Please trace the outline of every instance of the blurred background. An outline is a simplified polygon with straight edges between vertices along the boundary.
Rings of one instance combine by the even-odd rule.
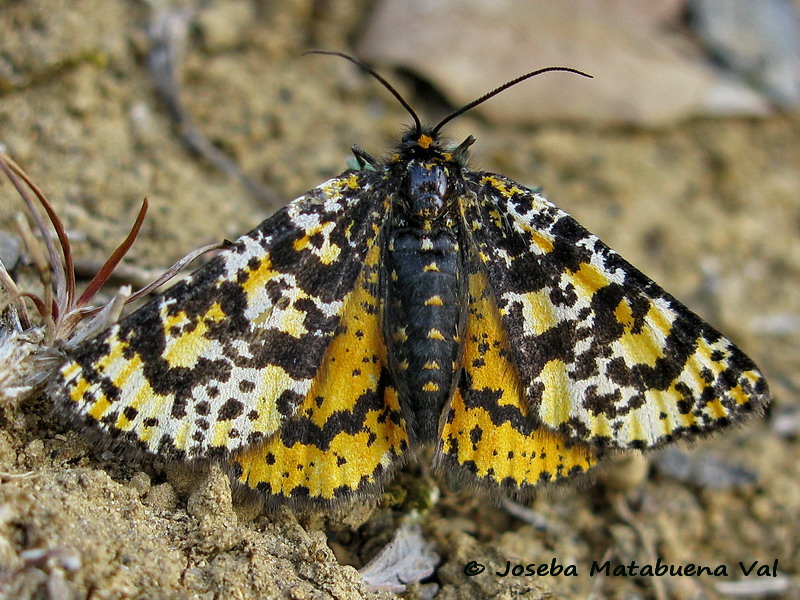
[[[554,72],[526,81],[449,124],[444,132],[456,142],[474,134],[473,169],[500,172],[543,193],[744,349],[762,367],[776,397],[765,418],[694,445],[692,454],[716,457],[752,476],[720,486],[680,478],[656,461],[632,503],[658,554],[675,563],[729,564],[730,580],[742,579],[736,561],[780,559],[780,595],[797,598],[800,569],[800,456],[798,452],[800,368],[800,2],[787,0],[665,0],[654,4],[627,0],[438,0],[169,1],[0,1],[0,144],[48,195],[69,230],[76,256],[89,265],[107,256],[126,234],[144,195],[152,207],[128,263],[156,272],[197,246],[248,232],[281,205],[345,169],[353,143],[378,156],[392,147],[409,116],[380,84],[340,58],[301,54],[315,48],[350,52],[375,66],[429,123],[524,72],[548,66],[567,66],[589,72],[594,79]],[[256,567],[241,546],[220,546],[215,561],[185,550],[201,526],[186,511],[186,490],[159,465],[143,467],[148,484],[129,498],[123,494],[136,468],[120,467],[53,420],[42,402],[6,413],[0,433],[0,471],[36,470],[39,483],[4,483],[0,568],[18,568],[25,549],[59,547],[82,555],[83,567],[63,570],[66,589],[80,598],[92,586],[123,598],[112,566],[127,556],[125,583],[132,595],[257,594],[259,581],[278,577],[265,566]],[[538,561],[554,556],[586,565],[606,555],[643,559],[641,536],[610,508],[603,482],[541,496],[534,505],[554,526],[546,535],[471,497],[443,501],[427,516],[426,532],[443,558],[434,580],[441,598],[500,597],[503,593],[534,597],[540,583],[559,597],[585,597],[596,585],[608,597],[653,597],[649,583],[631,579],[547,578],[536,582],[464,577],[461,567],[470,559]],[[397,522],[380,511],[348,526],[304,524],[337,551],[337,560],[359,567]],[[27,264],[12,223],[20,206],[10,184],[0,183],[0,248],[5,265],[23,272]],[[729,597],[714,578],[680,578],[668,584],[669,597]],[[309,562],[300,551],[280,580],[288,586]],[[306,576],[310,597],[334,597],[317,576]],[[237,522],[269,538],[269,527],[240,511]],[[226,579],[225,563],[260,575]],[[87,485],[74,484],[75,464],[90,474]],[[76,523],[87,523],[85,540],[75,538]],[[119,517],[119,530],[93,525]],[[185,529],[169,529],[168,519],[185,519]],[[330,559],[331,577],[346,577]],[[108,502],[109,494],[126,498],[122,505]]]

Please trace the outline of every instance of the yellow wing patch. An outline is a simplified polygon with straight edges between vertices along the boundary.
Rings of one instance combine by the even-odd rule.
[[[386,352],[382,337],[380,303],[375,294],[378,284],[380,249],[376,244],[370,251],[364,269],[354,290],[346,299],[339,328],[325,355],[308,393],[298,408],[296,416],[272,437],[257,446],[237,454],[232,459],[241,484],[277,496],[318,500],[333,500],[342,495],[376,485],[395,468],[406,452],[408,441],[405,421],[402,417],[397,392],[386,380]]]
[[[467,323],[462,380],[452,400],[441,432],[443,456],[465,468],[481,481],[519,491],[541,482],[565,478],[587,470],[596,463],[596,455],[590,447],[574,444],[569,446],[558,432],[536,424],[536,417],[529,405],[514,365],[509,358],[509,343],[497,306],[488,289],[485,273],[480,272],[470,275],[469,286],[470,305]]]

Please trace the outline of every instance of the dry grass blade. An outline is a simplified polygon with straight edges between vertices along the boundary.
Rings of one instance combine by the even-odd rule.
[[[125,255],[130,249],[138,235],[149,205],[146,197],[142,201],[142,206],[128,235],[123,242],[119,245],[90,282],[85,290],[78,300],[76,305],[81,306],[90,300],[108,279],[113,271]]]
[[[173,278],[184,268],[191,262],[202,255],[225,247],[229,242],[220,242],[207,245],[190,252],[167,269],[157,278],[154,281],[132,294],[128,302],[132,302],[151,292]]]
[[[70,242],[62,223],[44,194],[28,176],[8,155],[0,152],[0,168],[10,180],[25,203],[29,214],[34,220],[47,249],[51,267],[54,275],[57,301],[61,309],[73,301],[75,290],[75,281]],[[30,190],[34,193],[47,214],[60,243],[63,257],[63,263],[57,252],[50,236],[35,205],[26,192],[25,187],[20,184],[19,179],[23,180]],[[59,298],[59,293],[64,296]]]
[[[6,269],[1,259],[0,262],[0,286],[6,289],[9,297],[5,302],[12,307],[20,323],[21,329],[29,329],[31,326],[24,303],[22,299],[23,295],[19,290],[15,282]],[[3,306],[2,310],[6,311],[6,306]]]
[[[44,298],[42,299],[30,293],[24,293],[23,296],[29,298],[35,305],[46,328],[46,339],[51,343],[55,338],[56,320],[60,311],[53,297],[53,278],[51,269],[46,255],[23,215],[17,213],[16,218],[17,227],[31,260],[39,274],[43,289]]]

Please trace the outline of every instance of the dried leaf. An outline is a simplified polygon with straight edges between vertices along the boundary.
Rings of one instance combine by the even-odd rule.
[[[396,593],[406,592],[406,586],[418,582],[432,574],[440,559],[433,549],[433,543],[425,541],[419,525],[404,523],[398,530],[390,543],[386,546],[366,565],[359,571],[368,589],[372,591],[390,591]]]

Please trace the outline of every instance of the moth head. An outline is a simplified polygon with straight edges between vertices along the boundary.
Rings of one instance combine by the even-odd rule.
[[[453,195],[453,189],[450,170],[447,164],[440,161],[426,161],[418,159],[410,159],[405,166],[405,175],[403,181],[403,195],[409,212],[411,216],[423,221],[434,220],[445,212]]]
[[[475,141],[474,136],[468,136],[458,147],[453,147],[448,141],[441,138],[439,134],[429,129],[411,127],[404,133],[397,151],[393,157],[393,162],[400,162],[418,158],[423,160],[440,161],[461,166],[465,166],[468,159],[468,149]]]
[[[390,161],[393,165],[393,170],[402,182],[400,191],[402,201],[409,216],[421,221],[435,220],[447,212],[462,186],[461,175],[467,160],[467,147],[475,141],[471,135],[465,142],[455,148],[430,130],[413,127],[406,131],[395,153]]]

